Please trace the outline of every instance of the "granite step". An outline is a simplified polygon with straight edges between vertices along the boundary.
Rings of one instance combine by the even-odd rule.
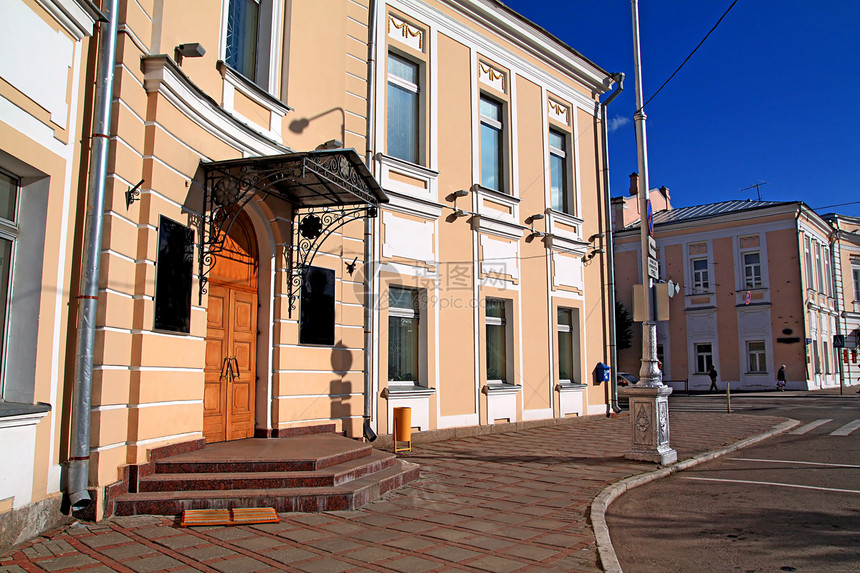
[[[230,509],[244,507],[274,507],[277,512],[314,512],[356,509],[392,490],[419,478],[419,465],[400,459],[394,459],[392,465],[383,469],[331,487],[306,487],[290,488],[164,491],[129,493],[117,497],[114,502],[114,515],[123,516],[140,514],[177,515],[188,509]]]
[[[154,462],[154,473],[225,473],[248,472],[299,472],[316,471],[368,457],[374,452],[371,445],[334,434],[314,434],[297,438],[282,438],[276,439],[254,438],[209,444],[205,448],[164,458]]]
[[[188,491],[297,488],[328,487],[336,486],[372,473],[380,471],[395,464],[396,458],[394,454],[378,450],[371,450],[370,455],[316,471],[263,471],[195,472],[181,473],[174,471],[154,474],[141,478],[138,487],[138,492]]]

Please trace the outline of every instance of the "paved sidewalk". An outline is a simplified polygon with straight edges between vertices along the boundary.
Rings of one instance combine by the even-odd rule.
[[[281,514],[282,523],[251,526],[179,528],[177,519],[149,516],[114,518],[95,524],[77,524],[46,534],[0,557],[0,572],[48,571],[127,572],[214,572],[301,571],[305,572],[390,571],[417,573],[433,571],[546,571],[601,572],[594,534],[587,515],[591,502],[608,484],[655,469],[656,465],[630,462],[622,457],[630,444],[629,417],[588,417],[571,424],[415,446],[408,458],[421,465],[421,479],[357,511],[316,514]],[[671,414],[672,445],[683,460],[771,430],[786,419],[735,414],[679,412]]]

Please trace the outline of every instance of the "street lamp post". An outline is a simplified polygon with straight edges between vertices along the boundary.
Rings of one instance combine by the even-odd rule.
[[[629,459],[659,463],[664,465],[677,461],[677,452],[669,446],[669,422],[668,397],[673,389],[663,384],[656,354],[656,322],[652,301],[653,285],[651,268],[656,268],[656,261],[651,262],[651,214],[648,208],[649,181],[648,177],[647,146],[645,122],[646,118],[643,107],[639,33],[638,0],[631,0],[633,24],[635,90],[637,111],[634,118],[637,138],[638,164],[641,184],[639,188],[642,276],[642,295],[638,301],[644,318],[642,326],[642,356],[639,382],[623,391],[629,397],[632,438],[632,449],[624,456]]]

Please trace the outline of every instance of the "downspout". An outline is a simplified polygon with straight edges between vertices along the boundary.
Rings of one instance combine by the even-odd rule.
[[[373,218],[364,217],[364,259],[365,263],[364,306],[364,389],[363,434],[366,440],[373,442],[377,437],[371,423],[374,396],[372,371],[373,361],[373,332],[372,334],[374,277],[375,271],[373,261]],[[373,174],[373,164],[375,121],[376,44],[378,0],[370,0],[368,29],[367,118],[366,147],[366,165]]]
[[[603,189],[605,208],[606,248],[609,277],[608,290],[609,347],[610,351],[610,404],[607,409],[607,417],[611,416],[612,412],[618,413],[622,410],[618,405],[617,368],[616,324],[615,315],[615,283],[613,234],[611,218],[611,202],[610,193],[609,170],[607,107],[623,90],[623,82],[626,76],[622,73],[617,73],[610,75],[616,84],[616,88],[605,101],[601,103],[601,117],[603,136],[602,146],[603,164]]]
[[[92,501],[88,492],[89,478],[91,398],[101,252],[109,145],[109,135],[117,38],[118,0],[107,0],[108,8],[101,7],[108,20],[99,23],[98,67],[89,170],[86,218],[80,284],[77,299],[77,329],[74,390],[70,426],[70,456],[68,462],[67,493],[72,510],[79,510],[87,507]]]

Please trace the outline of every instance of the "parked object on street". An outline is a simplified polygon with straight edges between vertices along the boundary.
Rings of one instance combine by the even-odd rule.
[[[638,377],[630,373],[626,372],[618,372],[617,377],[617,382],[619,386],[626,386],[638,383],[639,379]]]

